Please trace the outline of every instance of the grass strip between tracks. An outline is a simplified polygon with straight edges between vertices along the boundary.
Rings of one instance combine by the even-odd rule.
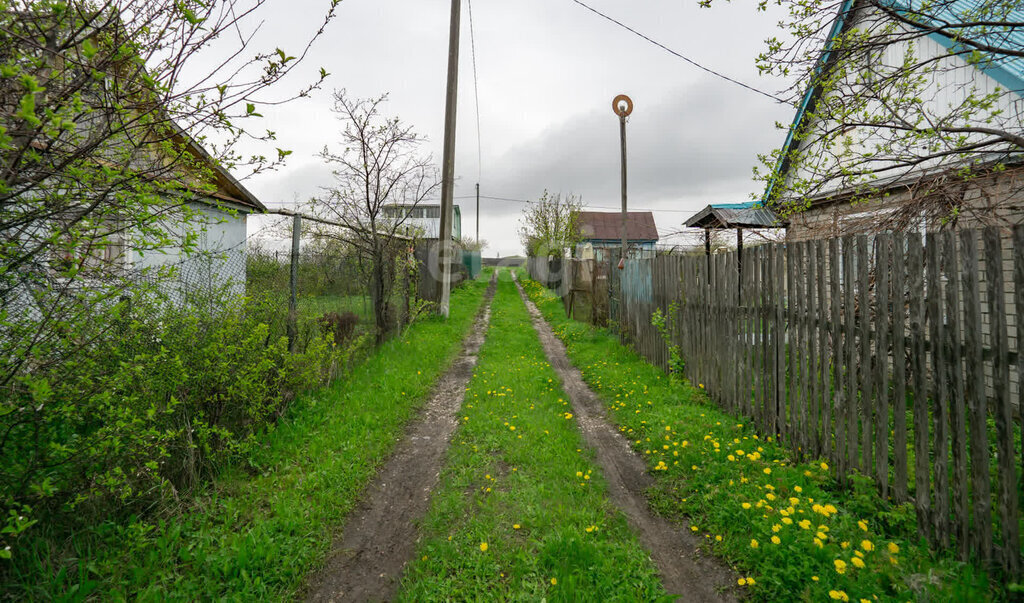
[[[458,427],[430,510],[421,527],[421,540],[414,563],[410,565],[403,580],[402,599],[422,600],[653,600],[665,597],[655,568],[618,510],[606,498],[604,481],[590,451],[585,449],[568,401],[544,354],[525,307],[507,273],[501,273],[492,307],[491,326],[467,392]]]

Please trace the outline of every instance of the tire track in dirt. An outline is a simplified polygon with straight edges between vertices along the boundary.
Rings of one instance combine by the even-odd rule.
[[[404,567],[414,554],[417,535],[416,523],[426,512],[431,491],[437,485],[444,454],[457,425],[457,413],[462,404],[466,387],[472,376],[490,319],[490,303],[496,289],[496,270],[485,294],[484,303],[469,334],[464,341],[461,354],[439,380],[431,397],[413,421],[407,426],[403,440],[366,490],[365,495],[347,520],[340,537],[336,537],[325,567],[307,580],[306,600],[318,602],[390,600],[394,597]]]
[[[585,383],[580,372],[569,360],[564,346],[517,281],[520,296],[526,305],[549,362],[562,380],[562,388],[569,397],[581,431],[587,444],[594,449],[608,486],[610,500],[624,512],[631,527],[651,554],[666,589],[680,600],[693,601],[737,601],[735,590],[739,576],[719,559],[700,554],[701,539],[688,530],[654,514],[647,503],[645,492],[655,481],[648,473],[644,461],[634,452],[626,439],[607,420],[603,403]]]

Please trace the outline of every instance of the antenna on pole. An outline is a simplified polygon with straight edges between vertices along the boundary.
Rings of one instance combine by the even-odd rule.
[[[620,126],[621,158],[621,253],[618,265],[619,270],[624,269],[628,245],[627,236],[627,177],[626,132],[626,119],[631,113],[633,109],[633,102],[627,95],[619,94],[613,100],[613,111],[619,116]]]

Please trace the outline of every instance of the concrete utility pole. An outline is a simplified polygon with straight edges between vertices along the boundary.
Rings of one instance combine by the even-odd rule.
[[[443,152],[440,233],[439,231],[441,274],[439,311],[446,319],[449,315],[450,287],[451,274],[450,269],[450,257],[453,213],[454,153],[456,121],[460,18],[461,0],[452,0],[449,47]]]
[[[475,238],[478,245],[480,240],[479,235],[479,221],[480,217],[479,208],[479,204],[480,194],[479,196],[480,187],[479,183],[476,183],[476,229]]]
[[[627,234],[627,176],[626,143],[626,119],[631,113],[633,109],[633,103],[627,95],[621,94],[613,98],[613,111],[619,116],[620,124],[621,156],[621,203],[622,207],[621,214],[621,254],[618,266],[620,270],[624,268],[628,245]]]

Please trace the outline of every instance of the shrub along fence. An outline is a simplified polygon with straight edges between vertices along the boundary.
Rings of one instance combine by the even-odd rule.
[[[1024,360],[1017,343],[1024,340],[1024,322],[1018,320],[1016,308],[1024,306],[1024,226],[1011,232],[998,229],[886,234],[768,245],[720,254],[628,259],[621,271],[614,253],[606,265],[610,317],[624,339],[649,360],[704,386],[715,401],[728,410],[752,418],[764,434],[776,436],[802,456],[826,457],[842,482],[856,472],[873,478],[884,498],[915,505],[920,533],[939,546],[954,546],[962,558],[974,557],[1020,576],[1020,503],[1024,460],[1020,422]]]

